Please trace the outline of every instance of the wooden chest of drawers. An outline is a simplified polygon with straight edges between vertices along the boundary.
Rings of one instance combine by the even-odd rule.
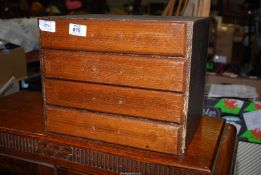
[[[45,105],[46,129],[48,131],[133,147],[170,154],[182,154],[191,140],[201,117],[204,92],[205,60],[207,55],[208,35],[208,20],[203,18],[152,17],[90,15],[77,17],[57,17],[43,18],[39,20],[39,26],[41,30],[42,64],[43,72],[43,93]]]

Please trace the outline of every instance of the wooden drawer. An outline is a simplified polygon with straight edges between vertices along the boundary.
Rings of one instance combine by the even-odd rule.
[[[61,133],[69,135],[84,137],[97,140],[128,146],[134,147],[171,154],[177,154],[180,152],[179,139],[180,139],[181,127],[178,125],[170,123],[154,122],[149,120],[135,119],[128,117],[117,116],[106,114],[96,113],[85,111],[75,110],[50,106],[48,104],[46,111],[48,117],[47,120],[47,126],[49,131]]]
[[[182,94],[176,93],[165,92],[131,88],[111,86],[87,83],[75,82],[59,80],[47,79],[45,81],[45,91],[46,103],[56,105],[70,107],[74,108],[91,110],[95,111],[112,113],[117,114],[134,116],[144,118],[159,120],[169,121],[178,123],[182,122],[183,98]]]
[[[94,16],[90,15],[85,19],[78,19],[76,18],[72,21],[65,19],[59,19],[55,20],[55,32],[41,32],[41,44],[42,48],[64,49],[71,50],[77,50],[94,51],[105,52],[128,53],[161,55],[184,56],[186,49],[186,23],[178,22],[175,23],[168,21],[167,17],[160,20],[146,19],[136,16],[135,19],[128,19],[122,20],[117,16],[110,16],[107,18],[101,18],[103,17],[98,15]],[[84,37],[69,35],[69,23],[83,25],[87,27],[86,37]],[[46,18],[43,20],[52,21],[52,19]]]
[[[108,54],[87,52],[78,52],[54,50],[44,50],[43,53],[44,57],[43,64],[46,77],[81,81],[101,83],[134,87],[152,89],[182,92],[185,90],[185,84],[187,76],[186,69],[186,60],[179,58],[157,58],[141,56]]]

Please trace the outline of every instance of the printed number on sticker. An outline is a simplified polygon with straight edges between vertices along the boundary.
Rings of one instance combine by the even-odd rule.
[[[69,34],[72,35],[81,36],[86,37],[87,30],[87,26],[83,25],[75,24],[69,24]]]
[[[56,30],[56,28],[55,21],[51,21],[39,20],[39,27],[41,31],[50,32],[55,32]]]

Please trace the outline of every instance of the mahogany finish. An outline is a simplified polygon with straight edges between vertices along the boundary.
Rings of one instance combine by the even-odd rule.
[[[57,174],[58,175],[92,175],[90,174],[89,174],[78,172],[72,170],[66,169],[62,168],[64,169],[60,168],[62,169],[58,169]]]
[[[236,129],[231,125],[225,125],[221,119],[203,117],[190,145],[188,146],[187,155],[177,156],[117,145],[91,140],[59,135],[49,134],[44,132],[43,105],[40,93],[28,92],[21,92],[1,99],[0,97],[0,120],[4,122],[0,122],[0,158],[7,157],[6,159],[17,159],[33,163],[33,166],[25,162],[14,164],[18,166],[30,166],[37,167],[36,164],[48,166],[42,169],[48,171],[53,169],[47,167],[53,167],[58,173],[65,172],[64,174],[98,174],[108,174],[132,173],[148,175],[154,174],[158,175],[195,174],[215,174],[220,175],[233,173],[233,164],[234,158]],[[6,171],[12,172],[13,168],[7,164],[9,162],[0,162],[0,172]],[[31,168],[35,175],[41,174],[38,169]]]
[[[234,125],[226,125],[225,128],[223,135],[224,135],[223,139],[220,141],[220,145],[225,145],[220,147],[219,151],[223,153],[222,154],[218,154],[216,158],[216,163],[215,170],[216,174],[222,174],[220,175],[227,174],[233,174],[234,169],[229,167],[235,167],[236,156],[237,150],[238,145],[237,138],[235,139],[236,132],[234,127],[232,126]],[[231,157],[231,159],[227,159],[227,157]],[[219,167],[224,167],[222,168],[217,168]]]
[[[189,143],[190,143],[201,118],[203,103],[205,70],[208,42],[208,32],[209,20],[205,18],[190,18],[172,17],[88,15],[83,16],[46,17],[39,19],[55,23],[55,32],[40,31],[43,75],[43,95],[45,103],[46,124],[46,131],[70,135],[134,147],[163,153],[179,155],[184,154]],[[87,28],[86,36],[80,36],[69,34],[69,24],[83,25]],[[90,128],[102,128],[102,133],[97,129]],[[122,139],[127,136],[133,139]],[[129,125],[130,129],[123,127]],[[127,133],[123,134],[122,129]],[[157,134],[153,133],[158,130]],[[148,131],[144,128],[148,127]]]
[[[49,164],[35,161],[29,161],[22,158],[11,156],[6,155],[4,154],[0,154],[0,171],[1,175],[26,175],[24,174],[29,175],[56,175],[56,170],[54,166]]]

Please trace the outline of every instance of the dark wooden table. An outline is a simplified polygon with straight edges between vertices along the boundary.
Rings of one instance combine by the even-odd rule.
[[[77,138],[49,133],[44,132],[45,127],[43,113],[42,97],[40,93],[32,92],[20,92],[7,97],[0,98],[0,172],[8,174],[37,174],[41,175],[48,174],[64,174],[62,175],[70,174],[74,175],[81,174],[150,174],[154,175],[199,174],[217,174],[224,175],[233,173],[236,148],[236,132],[234,127],[226,124],[220,119],[203,117],[202,120],[192,141],[188,148],[186,155],[176,156],[127,147],[91,140]]]

